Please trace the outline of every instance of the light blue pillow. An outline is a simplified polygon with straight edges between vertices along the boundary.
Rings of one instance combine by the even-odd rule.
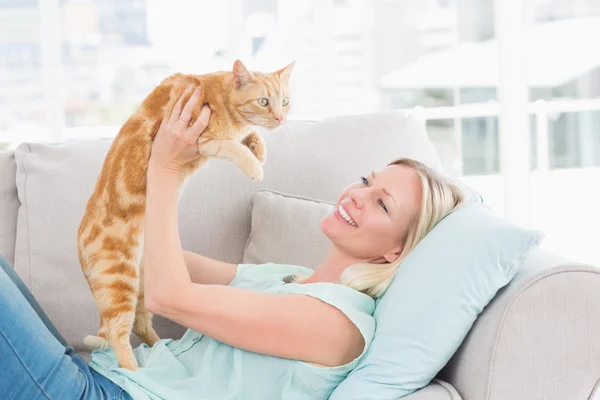
[[[539,245],[544,235],[540,232],[515,226],[497,215],[481,202],[481,198],[470,193],[469,202],[440,222],[409,255],[398,271],[389,289],[378,301],[374,315],[377,322],[375,336],[368,350],[357,366],[332,394],[329,400],[343,400],[364,399],[365,393],[372,399],[398,399],[428,385],[454,354],[466,336],[478,316],[500,288],[508,284],[531,251]]]

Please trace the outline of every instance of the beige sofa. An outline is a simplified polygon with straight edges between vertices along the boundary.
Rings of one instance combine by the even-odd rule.
[[[455,355],[429,386],[407,397],[411,400],[507,400],[520,399],[569,400],[593,398],[600,378],[600,269],[556,257],[538,249],[527,261],[510,284],[500,292],[484,311]],[[285,193],[333,201],[344,186],[397,157],[413,157],[440,169],[440,164],[434,148],[427,138],[422,124],[407,116],[396,114],[375,114],[330,119],[320,122],[290,122],[276,132],[264,132],[268,150],[264,181],[257,185],[246,178],[236,166],[225,160],[213,160],[190,179],[180,204],[180,222],[183,245],[187,249],[230,262],[242,262],[251,227],[251,196],[257,189],[273,189]],[[95,333],[98,326],[98,314],[77,262],[75,231],[110,143],[109,139],[78,141],[56,145],[23,143],[14,151],[0,152],[0,251],[12,264],[61,332],[76,349],[86,354],[82,339],[86,334]],[[160,337],[179,337],[183,328],[160,318],[155,318]]]

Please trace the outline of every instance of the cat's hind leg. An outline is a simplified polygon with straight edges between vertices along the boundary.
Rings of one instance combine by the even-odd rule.
[[[92,335],[88,335],[82,340],[91,350],[100,350],[108,347],[107,334],[104,320],[100,313],[100,327],[96,336]],[[88,258],[84,256],[86,250],[82,247],[78,247],[78,254],[81,266],[89,286],[96,305],[97,305],[99,300],[93,286],[89,271],[92,267],[89,265]],[[97,254],[92,257],[97,259]]]
[[[84,339],[84,343],[90,348],[94,350],[101,350],[107,348],[109,344],[107,337],[106,327],[103,319],[101,315],[100,320],[100,328],[96,336],[91,335],[87,335]]]
[[[137,302],[139,281],[136,261],[123,261],[117,257],[107,257],[110,259],[102,261],[103,264],[98,273],[92,275],[89,279],[92,292],[96,301],[102,323],[99,336],[103,333],[117,359],[119,366],[131,370],[135,370],[139,367],[129,340],[133,327]]]
[[[157,342],[160,338],[152,326],[152,320],[153,314],[146,308],[144,298],[143,271],[143,260],[139,267],[140,276],[139,283],[139,287],[137,303],[135,319],[133,327],[133,331],[141,341],[151,347]]]

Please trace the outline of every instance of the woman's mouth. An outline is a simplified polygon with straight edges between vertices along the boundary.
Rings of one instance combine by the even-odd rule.
[[[347,212],[343,207],[341,204],[337,209],[335,214],[342,220],[349,225],[354,226],[352,227],[357,227],[357,225]]]

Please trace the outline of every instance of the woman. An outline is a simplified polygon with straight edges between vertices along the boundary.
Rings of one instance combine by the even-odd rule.
[[[180,98],[169,120],[164,120],[153,144],[147,176],[147,196],[144,251],[145,269],[144,279],[146,304],[149,310],[189,328],[181,340],[162,339],[151,348],[141,346],[134,350],[141,367],[136,371],[119,369],[111,349],[93,352],[89,367],[63,340],[10,266],[3,259],[0,276],[0,390],[3,399],[127,399],[131,398],[208,399],[271,399],[296,398],[325,399],[358,362],[372,340],[375,326],[372,316],[376,298],[385,292],[402,260],[433,227],[464,201],[460,191],[424,165],[408,159],[398,160],[348,186],[339,197],[335,210],[321,221],[321,229],[331,241],[331,252],[315,271],[293,265],[236,265],[218,261],[182,250],[177,223],[178,177],[181,167],[198,156],[195,143],[211,116],[208,107],[203,108],[198,122],[189,127],[191,112],[201,92],[198,88],[184,107]]]

